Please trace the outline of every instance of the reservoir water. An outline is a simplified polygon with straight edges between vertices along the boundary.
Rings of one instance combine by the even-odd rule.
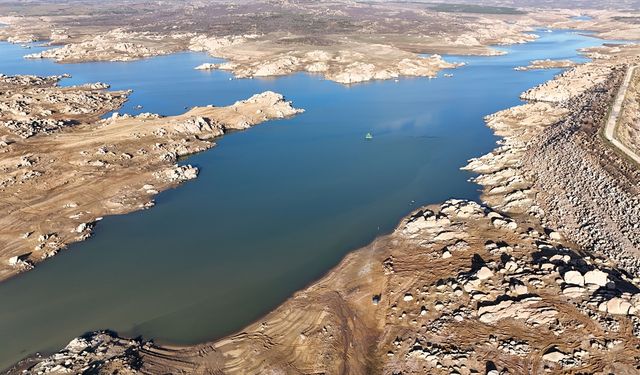
[[[187,162],[201,167],[200,178],[157,196],[157,205],[150,210],[103,219],[91,240],[76,244],[36,269],[0,284],[0,370],[32,353],[59,349],[74,337],[96,329],[111,329],[128,336],[142,335],[157,341],[181,344],[196,343],[229,334],[255,320],[334,266],[345,254],[392,230],[401,217],[420,205],[442,201],[452,197],[478,199],[478,186],[467,181],[472,176],[458,169],[468,160],[493,149],[496,139],[482,121],[485,115],[518,104],[519,93],[552,77],[558,70],[517,72],[512,68],[545,58],[583,60],[577,53],[578,48],[603,44],[597,39],[567,31],[554,31],[531,43],[503,48],[508,55],[492,57],[447,56],[448,60],[468,62],[467,66],[450,72],[454,77],[433,79],[417,78],[359,84],[349,88],[306,73],[271,79],[229,80],[229,73],[195,71],[192,67],[215,60],[203,54],[184,53],[126,63],[57,64],[47,60],[23,60],[22,55],[39,50],[37,46],[28,51],[16,45],[0,44],[0,73],[47,75],[69,73],[74,77],[61,82],[65,85],[99,81],[110,83],[113,89],[135,90],[121,112],[136,113],[135,106],[142,105],[144,111],[173,115],[195,105],[226,105],[267,89],[281,93],[307,112],[292,119],[274,121],[223,137],[214,149],[189,158]],[[374,139],[363,139],[369,131]]]

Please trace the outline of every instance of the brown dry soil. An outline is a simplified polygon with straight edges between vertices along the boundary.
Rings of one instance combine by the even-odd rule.
[[[615,138],[619,140],[636,154],[640,156],[640,77],[636,71],[628,88],[627,94],[623,103],[623,110],[620,116],[615,132]]]

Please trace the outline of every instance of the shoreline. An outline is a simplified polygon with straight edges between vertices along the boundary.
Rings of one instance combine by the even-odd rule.
[[[571,306],[574,320],[586,313],[599,324],[610,318],[633,320],[640,308],[638,293],[624,288],[639,281],[628,277],[606,257],[584,252],[574,242],[576,234],[565,229],[560,233],[545,226],[547,215],[555,213],[529,180],[531,171],[518,168],[535,168],[536,155],[546,143],[538,143],[541,136],[563,130],[561,123],[573,125],[576,108],[609,93],[616,80],[607,78],[616,70],[600,69],[597,63],[587,63],[523,94],[530,102],[487,116],[488,125],[502,138],[496,149],[488,155],[471,160],[468,168],[478,173],[477,182],[484,186],[483,200],[489,201],[486,207],[470,201],[450,200],[441,205],[426,206],[405,217],[391,234],[376,238],[371,244],[347,254],[343,260],[318,280],[297,292],[277,308],[244,329],[215,341],[193,346],[157,346],[143,342],[133,345],[133,358],[143,362],[138,370],[150,372],[169,369],[196,372],[213,371],[244,372],[267,368],[279,369],[279,361],[293,361],[300,370],[309,366],[316,371],[366,373],[373,369],[392,371],[403,364],[394,362],[395,352],[405,353],[410,363],[437,358],[448,355],[464,356],[470,364],[478,354],[464,345],[455,349],[457,342],[465,337],[456,325],[497,336],[498,347],[504,344],[511,354],[504,357],[491,351],[499,359],[494,365],[537,372],[545,368],[559,369],[591,363],[592,358],[583,353],[593,352],[602,367],[612,365],[602,357],[614,353],[593,344],[602,338],[597,333],[589,349],[582,346],[577,350],[561,340],[575,340],[569,334],[557,335],[549,317],[563,317]],[[419,330],[397,343],[392,332],[413,332],[411,321],[435,317],[430,326],[439,322],[449,329],[446,342],[431,341],[427,344],[413,336],[438,337],[437,333]],[[527,332],[525,343],[505,344],[496,323],[505,324],[504,319],[515,319],[516,334]],[[498,276],[515,273],[525,283],[510,285],[505,297],[500,297]],[[470,250],[483,254],[484,264],[465,271]],[[431,285],[426,294],[408,289],[406,285],[419,286],[419,281]],[[458,272],[457,282],[439,276],[441,269]],[[577,84],[595,72],[601,79],[581,86]],[[618,356],[616,366],[627,366],[632,348],[627,348],[626,360]],[[361,352],[359,348],[372,339],[377,342],[377,347]],[[426,310],[414,311],[413,301],[421,297]],[[531,282],[539,278],[561,279],[560,284]],[[440,310],[456,318],[453,327],[440,315]],[[565,96],[556,94],[557,87],[572,86]],[[537,259],[532,248],[551,255]],[[305,352],[298,351],[299,340],[307,341]],[[374,365],[370,360],[382,357],[386,348],[394,348]],[[553,346],[543,337],[538,337],[541,333],[557,340]],[[590,331],[594,326],[587,319],[581,329]],[[479,301],[476,313],[467,299]],[[451,306],[457,306],[453,296],[464,301],[455,311]],[[500,316],[493,306],[510,311]],[[605,290],[624,290],[612,297]],[[446,302],[423,302],[435,298],[445,298]],[[507,256],[513,264],[495,259]],[[601,116],[600,108],[594,108],[595,117]],[[551,295],[564,296],[570,303]],[[266,349],[254,351],[268,342]],[[330,358],[319,363],[314,358]],[[413,280],[415,271],[421,277]]]
[[[15,42],[43,38],[50,32],[49,40],[58,47],[35,54],[31,58],[50,58],[58,62],[126,61],[184,51],[201,51],[226,61],[214,67],[232,72],[236,78],[273,77],[302,72],[320,74],[326,79],[346,85],[375,80],[397,79],[401,77],[435,77],[441,70],[457,67],[442,60],[439,53],[475,56],[489,56],[501,53],[494,46],[520,44],[536,39],[533,26],[527,23],[521,14],[514,23],[509,16],[473,14],[472,18],[463,22],[464,28],[444,33],[444,37],[431,35],[428,27],[414,35],[401,33],[392,20],[397,9],[405,9],[419,17],[432,17],[405,4],[376,4],[371,9],[358,4],[350,4],[345,8],[357,12],[389,14],[388,22],[392,25],[376,36],[367,31],[327,32],[321,37],[305,35],[306,30],[284,33],[279,31],[246,33],[210,34],[199,32],[136,31],[122,27],[102,28],[87,35],[82,27],[76,31],[81,35],[74,35],[73,28],[51,19],[47,29],[40,24],[27,24],[22,18],[5,18],[12,30],[0,33],[0,37]],[[560,17],[548,12],[537,21],[540,25],[548,19],[568,21],[570,16],[564,11]],[[434,13],[438,22],[462,22],[448,13]],[[305,5],[299,12],[318,12],[313,5]],[[367,25],[367,21],[360,20],[361,15],[353,14],[353,23]],[[425,51],[430,51],[431,57],[424,57]],[[367,30],[368,26],[358,26]]]
[[[387,259],[378,259],[373,256],[382,251],[378,247],[386,247],[392,251],[399,250],[391,243],[395,239],[401,238],[412,243],[407,249],[422,251],[421,255],[446,265],[442,258],[452,262],[461,256],[469,255],[470,247],[474,251],[483,252],[483,257],[490,256],[487,267],[493,274],[489,278],[481,280],[493,280],[502,270],[509,268],[506,265],[500,265],[500,260],[491,258],[491,255],[499,252],[501,256],[506,254],[515,258],[519,261],[513,260],[520,265],[522,259],[525,259],[528,254],[516,248],[515,254],[521,258],[516,257],[512,251],[500,246],[491,249],[481,246],[480,242],[468,241],[466,249],[458,249],[459,241],[467,242],[467,239],[462,238],[462,233],[469,231],[479,236],[483,235],[481,230],[496,231],[494,240],[498,244],[499,235],[509,238],[514,243],[519,246],[521,240],[516,238],[513,227],[516,226],[517,235],[524,237],[529,241],[547,241],[555,253],[550,258],[559,256],[562,260],[569,255],[570,261],[561,267],[575,267],[571,270],[580,273],[583,279],[587,276],[578,266],[579,261],[587,257],[588,261],[592,261],[581,252],[580,247],[563,238],[576,236],[565,236],[554,230],[548,228],[557,228],[553,221],[536,222],[536,220],[522,219],[521,216],[529,212],[535,214],[552,212],[548,198],[543,209],[540,203],[544,199],[537,197],[536,188],[527,176],[530,171],[523,168],[523,175],[516,173],[515,176],[522,179],[511,179],[507,185],[488,181],[496,177],[498,182],[506,176],[495,176],[500,170],[511,169],[519,162],[526,159],[527,168],[531,168],[535,155],[531,155],[531,151],[523,150],[520,152],[519,147],[526,147],[526,142],[517,142],[508,145],[507,136],[501,138],[501,143],[489,156],[491,159],[477,158],[482,161],[475,166],[480,178],[482,174],[485,182],[491,182],[485,185],[483,200],[486,198],[492,203],[479,206],[467,201],[449,201],[442,205],[430,205],[413,212],[401,220],[394,232],[377,238],[362,249],[352,251],[340,263],[327,272],[325,275],[301,289],[283,303],[260,319],[247,325],[248,328],[207,343],[191,346],[154,345],[150,342],[133,343],[126,339],[112,338],[112,342],[103,337],[101,340],[107,340],[99,345],[108,347],[131,345],[128,348],[131,352],[112,362],[116,367],[120,360],[136,371],[137,363],[141,366],[137,370],[153,372],[158,369],[166,370],[171,369],[177,371],[178,368],[186,371],[200,372],[205,369],[209,371],[221,371],[229,369],[240,373],[248,371],[243,365],[242,356],[237,353],[245,353],[247,366],[256,365],[254,361],[262,360],[266,362],[285,359],[292,362],[299,361],[302,363],[299,367],[290,365],[296,369],[308,369],[304,367],[318,365],[318,363],[313,363],[312,357],[326,358],[325,355],[337,363],[334,364],[326,360],[321,365],[326,367],[313,368],[317,371],[333,369],[333,366],[339,364],[343,373],[345,369],[364,369],[363,374],[370,370],[384,368],[388,372],[400,368],[392,366],[401,366],[397,363],[403,353],[413,364],[418,356],[420,360],[426,359],[429,363],[432,356],[461,356],[469,354],[461,351],[449,350],[448,346],[444,350],[442,345],[455,345],[455,340],[452,343],[439,342],[437,346],[428,346],[421,341],[419,350],[411,349],[404,338],[397,346],[388,332],[380,324],[389,326],[392,331],[397,325],[402,326],[401,332],[411,332],[412,326],[398,323],[397,318],[403,316],[400,311],[394,313],[393,322],[388,316],[382,324],[378,319],[382,313],[379,310],[383,308],[387,309],[385,312],[388,313],[394,308],[386,304],[387,298],[396,298],[397,306],[404,307],[409,306],[409,303],[419,298],[430,298],[431,294],[444,294],[438,289],[442,285],[434,283],[429,290],[429,296],[422,296],[422,292],[411,292],[411,301],[408,296],[393,288],[388,295],[381,292],[376,305],[380,309],[371,312],[372,296],[375,301],[379,287],[366,289],[364,281],[355,288],[364,288],[368,293],[339,288],[333,289],[323,283],[330,283],[333,279],[336,286],[341,284],[334,280],[339,279],[349,284],[351,277],[358,279],[359,272],[352,271],[349,277],[334,274],[346,268],[358,268],[349,262],[357,262],[361,270],[366,268],[374,269],[381,264],[387,268]],[[545,119],[541,121],[547,128],[558,125],[555,123],[547,123],[549,118],[557,121],[565,121],[567,114],[562,112],[564,108],[556,108],[557,97],[542,97],[551,95],[543,90],[528,92],[525,96],[539,99],[534,103],[537,104],[526,108]],[[530,366],[541,365],[544,362],[545,366],[552,362],[556,364],[552,366],[565,366],[564,360],[580,358],[577,352],[569,352],[566,347],[553,352],[536,352],[534,359],[526,358]],[[575,289],[579,285],[574,285],[565,278],[558,259],[551,262],[557,267],[557,276],[567,284],[558,289],[559,294],[571,294],[568,298],[577,299],[580,295],[584,297],[588,291],[590,299],[596,294],[585,286]],[[301,323],[314,328],[313,334],[308,334],[306,329],[300,332],[300,339],[310,340],[310,344],[304,344],[310,353],[295,351],[296,345],[287,346],[287,340],[297,339],[295,335],[287,333],[288,323],[298,329]],[[509,292],[504,294],[509,296],[509,300],[516,305],[522,301],[528,303],[523,307],[525,310],[541,301],[529,298],[528,294],[533,287],[527,284],[528,292],[522,295],[518,289],[520,285],[508,285]],[[436,225],[440,229],[447,228],[438,233],[427,231],[427,234],[420,232],[426,228],[419,227],[417,239],[409,237],[416,233],[405,233],[407,226],[415,229],[418,226],[426,225],[422,221],[430,222],[431,218],[436,221],[446,219],[460,227],[441,224]],[[493,125],[500,125],[498,120],[510,117],[508,111],[513,111],[513,118],[517,119],[523,113],[515,107],[489,116],[488,121],[494,120]],[[354,337],[340,337],[335,348],[324,347],[322,341],[333,342],[330,339],[340,336],[336,333],[335,327],[344,327]],[[589,267],[597,267],[588,271],[600,270],[613,276],[618,268],[604,261],[604,263],[587,263]],[[272,345],[277,348],[279,346],[287,350],[273,349],[277,355],[273,356],[271,351],[270,355],[261,356],[260,352],[255,359],[253,357],[256,347],[251,339],[270,350]],[[322,323],[326,314],[332,317],[333,311],[341,311],[336,315],[339,319],[328,319],[333,329],[322,331],[326,326],[320,328],[317,324],[319,320]],[[360,347],[368,342],[379,341],[384,347],[369,348],[365,353],[349,348],[354,346]],[[433,238],[444,233],[452,233],[444,235],[440,240],[434,242],[438,245],[425,251],[420,241],[433,242]],[[473,311],[462,311],[459,315],[463,320],[457,322],[464,326],[468,320],[474,320]],[[460,288],[453,287],[457,282],[445,284],[446,293],[450,293],[452,296],[461,297],[456,294]],[[313,308],[320,301],[332,306],[329,312],[323,311],[320,313]],[[389,283],[390,281],[383,278],[389,275],[375,275],[373,271],[366,273],[376,280],[376,283]],[[483,268],[469,270],[475,272],[465,283],[470,284],[481,278],[479,273]],[[469,295],[472,301],[477,301],[474,296],[487,291],[472,290],[476,295],[462,288],[465,291],[461,292],[464,299]],[[318,294],[317,299],[310,298],[304,295],[315,293],[319,289],[334,295],[331,298]],[[422,312],[407,310],[408,319],[415,318],[416,322],[423,317]],[[520,362],[525,362],[524,359],[513,367],[505,366],[512,363],[507,358],[504,363],[497,364],[508,368],[524,369]],[[290,315],[292,313],[286,309],[295,310],[296,308],[303,310],[309,306],[309,317],[303,316],[308,312]],[[429,304],[428,312],[424,316],[431,318],[434,313],[441,311],[434,304],[434,308]],[[482,303],[497,302],[499,299],[491,293],[496,292],[492,289],[486,294],[495,299],[480,300]],[[553,299],[551,305],[562,314],[562,309],[568,308]],[[522,231],[522,225],[531,225],[538,234],[535,236],[527,231]],[[354,258],[360,258],[361,251],[373,257],[367,261],[354,261]],[[563,356],[561,360],[544,360],[543,357],[552,353],[557,358]],[[512,132],[514,129],[494,127],[497,135],[499,132]],[[445,245],[453,250],[435,249],[452,239],[456,241]],[[507,345],[508,350],[517,351],[515,344],[513,348],[499,340],[499,349]],[[454,313],[459,310],[449,311],[450,302],[444,303],[443,311]],[[87,337],[91,340],[101,335],[100,333],[90,333]],[[577,257],[570,252],[568,254],[565,250],[574,251],[564,246],[568,246],[581,255]],[[632,306],[627,309],[627,313],[631,312],[631,308],[638,309],[638,305],[630,302]],[[391,268],[395,274],[394,263],[397,266],[398,258],[391,262]],[[420,259],[408,259],[415,260],[415,265],[425,266]],[[479,306],[476,312],[479,319],[482,316],[480,308],[489,306]],[[359,322],[361,315],[356,314],[355,311],[362,311],[364,323]],[[626,283],[628,280],[621,278],[619,283],[617,278],[614,284]],[[462,261],[457,266],[464,273],[468,271],[462,266]],[[605,301],[604,314],[607,313],[609,299]],[[340,357],[347,357],[346,353],[354,354],[348,361]],[[527,137],[537,138],[539,134],[526,134]],[[546,298],[550,297],[542,292],[543,301],[547,302]],[[568,94],[569,100],[576,95],[572,92]],[[267,326],[262,327],[264,321],[271,320]],[[264,334],[262,332],[276,332],[276,335]],[[516,318],[515,320],[524,320],[527,325],[528,319]],[[279,363],[270,363],[275,369]],[[518,158],[514,158],[509,154],[516,153]],[[342,326],[342,321],[347,321],[349,324]],[[598,285],[604,289],[609,287],[606,285]],[[598,299],[598,310],[602,305]],[[228,358],[224,357],[225,353],[230,353]],[[447,365],[460,367],[460,361],[456,365]],[[501,212],[495,212],[494,209],[499,208]],[[583,248],[589,244],[581,243]],[[448,236],[455,236],[448,240],[446,239]],[[437,267],[431,271],[437,273]],[[485,309],[484,313],[493,313]],[[547,108],[544,103],[551,103]],[[506,181],[514,176],[507,176]],[[80,359],[73,357],[73,362]],[[493,190],[492,194],[486,194],[488,192]],[[431,214],[425,214],[429,209]],[[461,274],[450,276],[454,278]],[[414,283],[411,286],[421,286]],[[374,358],[377,363],[371,363]],[[364,332],[370,330],[375,333]],[[453,332],[460,334],[460,332],[455,330]],[[574,288],[565,293],[565,290]],[[628,282],[632,284],[635,279]],[[415,245],[412,241],[418,241]],[[495,282],[503,282],[503,279]],[[530,201],[535,204],[529,205]],[[412,271],[419,272],[414,268]],[[419,210],[424,212],[418,214]],[[459,230],[461,226],[464,231]],[[319,337],[323,338],[313,341]],[[343,351],[333,349],[339,348]],[[386,353],[385,350],[392,349]],[[508,197],[509,194],[516,194]],[[423,297],[416,297],[419,294]],[[479,288],[484,288],[482,284]],[[405,321],[404,317],[400,320]],[[292,324],[291,321],[298,323]]]
[[[39,262],[39,260],[29,256],[28,252],[18,254],[13,251],[12,259],[9,260],[10,266],[19,271],[18,273],[12,272],[10,277],[19,274],[20,272],[30,270],[34,266],[34,261]],[[82,232],[83,236],[82,240],[88,238],[91,234],[93,228],[105,215],[92,215],[96,217],[85,223],[78,223],[78,225],[84,224],[84,228]],[[131,208],[124,212],[119,212],[106,215],[118,215],[152,207],[154,204],[152,194],[146,202],[140,202],[140,207],[136,208]],[[56,238],[53,239],[52,255],[56,255],[57,251],[65,248],[70,244],[75,242],[78,240],[67,240],[58,242]],[[150,118],[143,118],[142,121],[146,121],[155,117],[166,120],[176,117],[180,117],[181,115],[164,117],[165,116],[143,113],[137,116],[125,115],[121,118],[132,118],[148,116]],[[49,242],[48,238],[45,238],[35,245],[41,247],[35,250],[41,250],[44,246],[45,250]],[[447,62],[451,67],[445,69],[452,69],[459,66],[463,66],[464,63]],[[6,271],[4,272],[0,270],[0,282],[1,282],[7,279]],[[74,88],[76,86],[58,86],[62,89]],[[183,155],[179,154],[176,157],[181,158],[192,155],[188,154]],[[236,129],[232,126],[224,130],[227,131],[233,131]],[[195,107],[183,114],[186,115],[193,110],[197,110],[199,108]],[[24,232],[29,234],[28,238],[33,238],[32,232]],[[42,233],[40,237],[44,236],[48,237],[50,233]],[[98,85],[105,85],[101,89],[109,86],[98,82]],[[104,118],[97,122],[109,121],[109,119],[104,119]],[[41,259],[47,259],[50,255],[46,255]],[[89,83],[78,86],[80,87],[90,85]],[[52,232],[54,238],[57,234],[57,232]],[[120,107],[128,98],[117,106]],[[117,108],[112,108],[111,112],[117,110]],[[193,172],[197,173],[197,168],[195,168]],[[157,191],[155,185],[152,190]],[[175,186],[172,185],[166,189],[175,187]],[[185,51],[177,53],[185,53],[190,51]],[[238,130],[243,130],[246,128],[242,127]],[[318,74],[316,73],[307,73],[310,74]]]
[[[91,236],[93,229],[104,216],[123,214],[152,207],[154,195],[197,177],[198,169],[178,159],[215,147],[215,139],[232,130],[243,130],[269,120],[286,118],[301,113],[279,94],[264,92],[225,107],[195,107],[181,115],[164,117],[149,112],[135,116],[114,114],[105,120],[99,117],[120,107],[129,93],[105,91],[108,85],[102,83],[63,87],[57,85],[62,77],[2,76],[5,93],[10,96],[17,90],[37,104],[27,105],[7,101],[9,109],[1,119],[6,128],[1,132],[4,176],[1,182],[7,213],[0,236],[2,264],[0,268],[0,281],[32,269],[34,265],[55,255],[70,244],[84,240]],[[55,97],[54,102],[37,101],[41,97]],[[49,119],[47,113],[56,113],[57,120]],[[55,220],[38,220],[53,215]],[[89,178],[91,187],[85,183]],[[86,199],[97,196],[101,199]]]

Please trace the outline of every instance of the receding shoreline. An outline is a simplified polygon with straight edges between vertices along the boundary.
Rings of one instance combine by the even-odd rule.
[[[545,158],[534,153],[560,158],[557,149],[529,145],[549,128],[577,128],[583,119],[569,118],[573,110],[593,101],[595,86],[568,74],[568,82],[559,81],[555,88],[566,88],[560,94],[552,87],[531,90],[522,97],[535,102],[488,117],[489,125],[506,136],[498,149],[469,168],[481,174],[477,181],[485,186],[485,206],[465,201],[449,201],[442,205],[426,207],[404,219],[394,233],[375,240],[371,245],[352,253],[320,279],[301,290],[275,310],[235,334],[216,341],[190,347],[163,346],[96,333],[87,334],[85,341],[75,341],[67,359],[79,369],[87,364],[80,354],[101,347],[114,349],[114,358],[102,370],[155,372],[168,371],[244,373],[270,368],[276,371],[347,373],[391,372],[429,368],[433,371],[464,371],[489,367],[479,359],[495,355],[495,367],[537,372],[546,369],[575,369],[582,365],[605,371],[591,363],[598,360],[614,372],[631,371],[636,331],[618,333],[606,324],[611,319],[636,328],[637,292],[629,286],[638,282],[621,271],[635,265],[615,257],[616,246],[631,247],[611,236],[617,227],[604,227],[592,238],[586,237],[579,221],[563,224],[562,197],[543,197],[553,192],[555,175],[531,167]],[[572,334],[556,341],[538,337],[540,328],[548,335],[566,333],[551,320],[571,324],[573,318],[585,326],[574,327],[579,334],[588,333],[596,336],[589,350]],[[346,83],[369,79],[396,78],[395,73],[370,71],[360,77],[360,64],[356,70],[358,77],[335,81]],[[615,68],[589,67],[586,72],[615,82]],[[18,366],[54,368],[58,363],[32,357]],[[576,146],[567,131],[545,140],[550,144]],[[608,240],[594,257],[582,250],[603,237]],[[264,66],[228,66],[249,77]],[[265,75],[288,74],[301,68],[297,66],[265,70]],[[507,275],[520,268],[526,271],[523,283],[511,282]],[[85,225],[79,234],[89,233],[95,221],[87,220],[69,228],[73,231]],[[422,326],[451,330],[454,339],[444,338]],[[530,282],[532,272],[544,279],[549,293]],[[609,348],[614,336],[622,337],[623,354]],[[500,316],[491,307],[518,307],[511,315]],[[514,337],[507,337],[508,331],[499,329],[502,324],[516,328]],[[472,347],[483,340],[493,343],[491,349]],[[194,170],[174,171],[179,176],[193,176]],[[151,196],[161,190],[155,184],[145,192]],[[594,326],[583,315],[595,313]],[[486,265],[472,263],[478,253]],[[464,329],[477,331],[477,336],[465,336]],[[530,174],[538,174],[541,183],[532,182]],[[576,155],[588,155],[590,145],[582,150]],[[633,198],[633,191],[624,185],[623,190]],[[501,260],[508,255],[515,266]],[[586,189],[583,202],[594,190]],[[617,164],[624,176],[630,172]],[[554,292],[567,300],[553,299]],[[42,241],[47,250],[50,237]],[[560,162],[562,171],[571,170]],[[543,258],[532,255],[542,251]],[[605,334],[596,325],[604,325]]]
[[[540,155],[559,157],[558,150],[573,144],[572,136],[600,127],[606,113],[601,104],[612,98],[625,56],[614,63],[605,60],[581,66],[522,95],[533,102],[488,116],[488,123],[503,139],[491,155],[472,160],[469,168],[480,174],[476,181],[484,186],[484,206],[473,202],[452,200],[441,205],[425,207],[404,218],[395,231],[350,254],[322,278],[297,293],[273,311],[236,334],[217,341],[189,347],[163,347],[143,342],[131,342],[95,332],[81,345],[113,347],[123,346],[129,351],[113,358],[113,368],[150,373],[169,371],[243,373],[268,369],[284,371],[283,362],[296,372],[359,373],[409,371],[414,368],[466,373],[489,365],[483,361],[489,355],[497,372],[504,368],[541,374],[547,370],[586,369],[630,373],[636,372],[637,340],[640,333],[638,279],[631,277],[633,266],[606,248],[624,244],[614,238],[594,253],[585,252],[589,239],[581,237],[580,227],[572,228],[566,221],[560,231],[550,229],[558,223],[552,193],[543,189],[572,164],[558,164],[560,169],[541,169]],[[587,143],[584,149],[574,149],[577,156],[601,152],[601,145]],[[615,184],[623,184],[637,177],[620,159],[620,173],[629,173]],[[85,363],[75,353],[67,351],[69,360]],[[607,238],[616,228],[604,228],[600,238]],[[588,195],[593,191],[585,189],[585,199],[601,199]],[[633,200],[633,191],[621,185]],[[618,330],[619,325],[633,329]],[[604,214],[616,215],[614,209]]]
[[[268,91],[226,107],[196,107],[179,116],[162,117],[156,114],[144,113],[136,116],[115,114],[107,119],[99,119],[101,115],[120,107],[129,93],[105,91],[108,86],[102,83],[63,87],[56,85],[62,77],[2,76],[7,110],[0,120],[3,124],[2,136],[3,202],[7,208],[0,239],[2,244],[0,274],[0,281],[32,268],[36,264],[55,255],[70,244],[89,238],[94,227],[104,216],[121,214],[152,207],[155,194],[197,177],[198,168],[178,163],[178,158],[215,147],[213,140],[228,131],[245,129],[271,119],[281,119],[303,112],[296,109],[279,94]],[[16,91],[29,101],[28,105],[11,99]],[[43,221],[42,217],[56,219]],[[39,98],[56,98],[44,101]]]

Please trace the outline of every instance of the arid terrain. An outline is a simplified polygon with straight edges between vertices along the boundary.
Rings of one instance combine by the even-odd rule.
[[[475,173],[474,181],[483,187],[482,203],[454,199],[421,208],[400,221],[395,231],[348,255],[321,279],[299,291],[275,310],[231,336],[189,347],[161,346],[141,339],[120,338],[114,331],[89,332],[53,355],[32,355],[8,370],[7,374],[99,373],[99,374],[640,374],[640,168],[604,136],[616,97],[623,96],[615,137],[635,152],[640,148],[638,127],[638,73],[632,76],[627,86],[624,77],[640,62],[638,45],[595,47],[583,53],[594,60],[579,65],[564,60],[536,60],[518,70],[568,68],[550,81],[521,94],[524,103],[485,117],[486,123],[501,138],[493,152],[471,160],[464,168]],[[227,62],[193,68],[228,70],[239,77],[282,75],[304,70],[346,84],[401,76],[435,76],[439,70],[451,67],[437,53],[496,54],[491,45],[532,41],[535,26],[592,30],[605,39],[640,39],[640,18],[632,11],[615,10],[609,2],[579,1],[585,9],[551,10],[565,2],[496,1],[484,6],[417,2],[168,2],[160,7],[150,3],[120,1],[121,13],[137,16],[116,18],[116,2],[90,6],[79,0],[73,7],[32,0],[29,12],[14,3],[0,5],[7,27],[0,29],[0,36],[17,43],[49,39],[52,49],[32,58],[51,58],[63,63],[102,60],[124,61],[186,50],[207,51]],[[0,202],[7,213],[0,220],[0,281],[30,268],[68,244],[86,238],[101,217],[151,207],[154,195],[198,175],[194,167],[176,164],[177,158],[215,146],[214,139],[228,131],[300,113],[279,94],[268,91],[228,107],[199,107],[173,118],[154,115],[100,117],[123,104],[128,92],[108,91],[104,83],[65,88],[56,85],[64,77],[0,76]],[[637,7],[634,1],[615,3],[617,9]],[[583,14],[593,17],[585,21],[571,18]]]
[[[402,76],[435,76],[440,69],[453,67],[440,59],[439,53],[488,55],[502,53],[491,46],[527,42],[536,38],[535,29],[540,26],[578,28],[587,27],[603,34],[622,31],[631,38],[640,33],[638,25],[616,18],[616,12],[593,10],[594,20],[587,22],[572,20],[580,12],[572,10],[546,10],[504,6],[452,7],[441,4],[414,2],[276,1],[204,2],[197,1],[153,3],[119,0],[98,5],[82,1],[66,5],[52,4],[47,1],[31,1],[27,10],[12,3],[0,4],[0,21],[7,24],[0,32],[0,37],[17,44],[38,40],[47,41],[53,48],[42,53],[28,54],[28,58],[50,58],[60,62],[106,61],[124,61],[188,50],[203,51],[225,59],[225,63],[208,65],[200,68],[231,70],[238,77],[278,76],[301,71],[321,74],[328,79],[347,84],[377,79],[390,79]]]
[[[245,373],[414,374],[420,373],[467,374],[578,373],[603,374],[637,374],[640,370],[640,283],[637,252],[640,244],[640,171],[600,136],[628,68],[637,63],[637,46],[598,48],[596,61],[580,65],[521,95],[528,103],[487,116],[487,124],[502,138],[494,152],[470,161],[466,168],[479,174],[474,180],[484,187],[483,204],[456,199],[417,210],[401,222],[394,232],[350,254],[323,278],[297,294],[268,315],[239,332],[221,340],[192,347],[163,347],[139,340],[124,340],[109,332],[95,332],[75,340],[54,357],[30,357],[8,372],[17,373],[28,367],[30,373],[90,370],[102,373]]]
[[[224,63],[203,65],[199,69],[222,69],[231,71],[240,78],[284,75],[302,71],[320,74],[333,81],[349,84],[376,79],[394,79],[400,76],[435,76],[440,69],[455,67],[440,58],[439,53],[489,55],[502,53],[493,46],[531,41],[536,38],[536,29],[542,27],[565,28],[595,31],[601,38],[618,39],[640,39],[640,25],[629,11],[604,10],[599,7],[576,11],[569,6],[551,9],[542,4],[453,5],[444,3],[414,2],[277,1],[162,2],[158,4],[123,0],[96,5],[90,2],[80,1],[66,5],[34,0],[27,10],[12,3],[0,4],[0,21],[7,24],[0,32],[0,38],[17,44],[40,40],[49,43],[53,48],[40,53],[27,54],[27,58],[49,58],[61,62],[104,61],[125,61],[189,50],[207,52],[213,56],[226,59]],[[574,18],[587,13],[591,19],[585,20]],[[607,9],[624,9],[624,4],[618,4]]]

